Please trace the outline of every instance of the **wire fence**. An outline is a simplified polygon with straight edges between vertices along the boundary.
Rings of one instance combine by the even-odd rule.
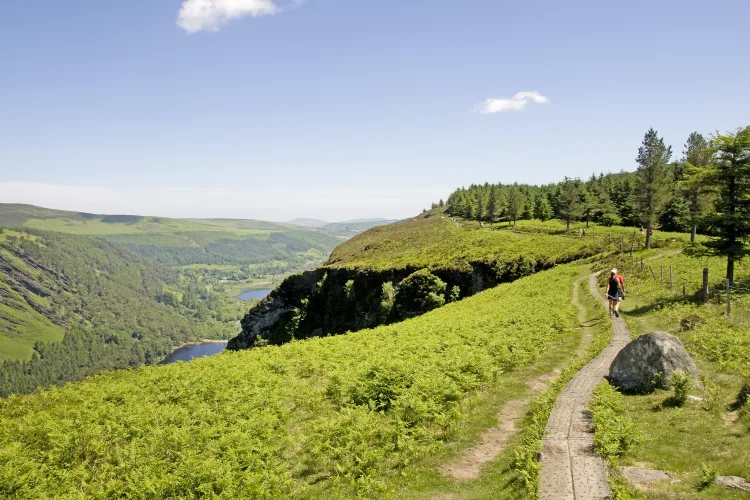
[[[719,305],[724,303],[727,315],[731,315],[733,297],[739,294],[750,294],[750,286],[742,286],[725,279],[721,285],[711,282],[708,268],[704,268],[700,279],[694,274],[686,276],[677,273],[673,265],[667,266],[663,264],[654,267],[641,257],[638,261],[631,253],[631,266],[633,270],[646,277],[650,276],[653,280],[661,282],[664,286],[677,295],[681,294],[684,298],[691,297],[698,301]]]

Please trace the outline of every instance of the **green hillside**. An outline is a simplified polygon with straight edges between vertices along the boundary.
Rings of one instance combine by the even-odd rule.
[[[585,223],[572,224],[570,232],[560,221],[546,221],[530,220],[518,221],[516,225],[486,223],[483,227],[477,222],[451,218],[444,215],[442,210],[433,210],[415,218],[384,226],[376,227],[356,236],[336,247],[326,265],[331,268],[382,269],[396,269],[408,267],[436,269],[469,269],[472,263],[498,264],[522,260],[547,263],[561,262],[611,249],[619,248],[620,239],[628,250],[633,236],[633,229],[624,227],[606,227],[590,223],[585,237],[578,236],[577,229],[586,227]],[[680,233],[659,233],[662,240],[687,240],[687,236]],[[642,237],[638,235],[637,244],[642,246]]]
[[[394,493],[395,483],[416,464],[435,453],[445,455],[477,409],[475,395],[514,386],[511,380],[551,352],[560,352],[575,337],[573,305],[559,296],[568,292],[579,271],[576,267],[565,266],[485,292],[404,323],[346,335],[221,355],[187,363],[110,373],[36,395],[0,401],[0,493],[24,498],[75,495],[113,497],[149,494],[155,497],[190,497],[199,492],[207,496],[274,498],[289,496],[320,498],[366,496],[372,498]],[[512,485],[509,499],[524,494]]]
[[[577,259],[642,248],[643,236],[631,228],[579,223],[566,230],[566,225],[559,221],[520,220],[517,224],[483,224],[446,217],[438,208],[412,219],[373,228],[348,240],[335,248],[325,266],[288,277],[259,305],[242,319],[242,332],[228,344],[231,349],[251,348],[259,339],[275,344],[316,336],[342,333],[394,322],[452,301],[469,296],[491,287]],[[407,305],[399,292],[414,274],[427,269],[435,278],[436,287],[429,305],[419,306]],[[654,247],[686,241],[690,236],[685,234],[660,232],[654,239]],[[587,228],[585,236],[577,230]]]
[[[0,395],[32,390],[37,386],[73,379],[105,369],[120,368],[157,362],[177,345],[203,338],[222,336],[234,331],[239,310],[231,314],[231,304],[207,286],[188,280],[172,269],[153,263],[119,246],[101,239],[34,230],[18,231],[0,229],[0,354]]]

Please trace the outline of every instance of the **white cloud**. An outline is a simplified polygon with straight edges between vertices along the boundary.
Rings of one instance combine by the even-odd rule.
[[[234,19],[249,16],[256,17],[276,14],[281,10],[272,0],[184,0],[178,14],[177,25],[190,34],[203,30],[218,31],[220,26]]]
[[[535,91],[519,92],[510,98],[490,98],[486,100],[477,107],[477,111],[481,113],[493,113],[509,111],[516,111],[520,110],[530,101],[539,104],[547,103],[549,99]]]
[[[332,221],[338,221],[371,217],[398,219],[414,216],[441,198],[445,198],[453,189],[421,188],[395,189],[303,188],[299,187],[279,188],[114,188],[80,185],[65,185],[35,182],[0,181],[0,203],[23,203],[64,210],[103,214],[127,214],[192,218],[240,218],[281,221],[299,217],[312,217]]]

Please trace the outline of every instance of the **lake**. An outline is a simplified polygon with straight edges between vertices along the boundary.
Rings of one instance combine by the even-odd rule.
[[[160,364],[169,364],[178,361],[189,361],[192,359],[217,354],[221,352],[226,348],[227,342],[223,341],[224,342],[205,342],[179,348],[168,355]]]
[[[272,290],[270,289],[260,289],[256,290],[250,290],[245,292],[240,295],[235,297],[236,299],[243,300],[257,299],[261,299],[267,296]]]

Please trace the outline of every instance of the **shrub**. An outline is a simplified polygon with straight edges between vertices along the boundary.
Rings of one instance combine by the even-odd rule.
[[[609,227],[622,224],[622,219],[618,215],[611,213],[606,213],[601,216],[601,225]]]
[[[672,373],[670,380],[674,392],[673,399],[675,406],[681,407],[687,402],[688,394],[692,381],[689,375],[682,371],[678,370]]]
[[[636,430],[633,422],[626,416],[622,402],[623,396],[604,380],[595,390],[590,405],[595,431],[595,447],[597,452],[606,459],[612,459],[623,455],[641,441],[641,436]]]
[[[709,465],[701,463],[698,481],[696,485],[696,489],[700,491],[708,487],[715,482],[717,476],[717,472],[715,468]]]
[[[441,279],[434,275],[426,269],[422,269],[411,274],[399,283],[394,302],[395,312],[398,318],[406,318],[416,316],[441,306],[445,304],[445,299],[444,294],[446,289],[446,285]]]
[[[383,318],[387,318],[390,314],[392,310],[394,303],[395,298],[396,290],[394,286],[391,282],[387,281],[382,284],[381,288],[382,292],[382,298],[380,304],[381,313]]]

